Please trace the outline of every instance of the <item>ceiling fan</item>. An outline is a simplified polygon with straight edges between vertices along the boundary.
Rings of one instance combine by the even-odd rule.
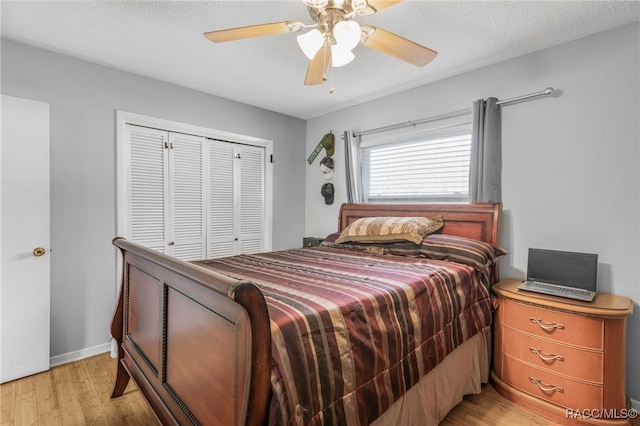
[[[248,38],[292,32],[301,32],[310,28],[310,30],[297,36],[298,44],[310,61],[308,66],[304,85],[318,85],[326,81],[328,66],[337,67],[346,65],[355,58],[352,50],[359,44],[363,45],[419,67],[425,66],[436,57],[437,52],[424,46],[372,25],[359,25],[354,19],[357,15],[369,16],[403,1],[401,0],[302,0],[307,6],[314,24],[307,24],[297,21],[287,21],[255,25],[208,32],[203,35],[213,42],[225,42]]]

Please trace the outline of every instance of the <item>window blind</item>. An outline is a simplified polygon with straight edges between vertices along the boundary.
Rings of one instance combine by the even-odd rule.
[[[424,137],[417,140],[367,146],[362,148],[362,167],[364,196],[365,202],[468,201],[468,193],[471,138],[470,132],[456,135],[433,137]]]

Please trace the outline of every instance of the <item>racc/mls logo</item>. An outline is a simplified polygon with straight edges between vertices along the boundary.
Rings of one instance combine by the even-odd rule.
[[[635,408],[628,409],[624,408],[619,410],[615,409],[565,409],[565,418],[576,419],[595,419],[608,420],[631,419],[638,417],[638,412]]]

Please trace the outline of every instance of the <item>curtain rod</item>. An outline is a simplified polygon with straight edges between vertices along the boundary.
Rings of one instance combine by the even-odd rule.
[[[353,137],[383,132],[427,123],[456,117],[467,114],[471,112],[471,108],[464,109],[451,112],[418,120],[405,122],[382,127],[359,132],[352,132]],[[500,100],[495,103],[498,105],[504,105],[528,99],[552,95],[554,91],[553,87],[548,87],[542,91],[524,95],[504,100]]]

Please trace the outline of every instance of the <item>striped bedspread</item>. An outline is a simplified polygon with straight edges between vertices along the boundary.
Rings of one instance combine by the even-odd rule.
[[[491,306],[489,294],[471,267],[448,262],[409,257],[370,254],[328,247],[316,247],[218,259],[196,262],[229,276],[252,281],[261,288],[268,304],[273,342],[271,379],[273,394],[270,412],[270,424],[299,425],[366,425],[376,419],[393,403],[460,344],[491,323]]]

